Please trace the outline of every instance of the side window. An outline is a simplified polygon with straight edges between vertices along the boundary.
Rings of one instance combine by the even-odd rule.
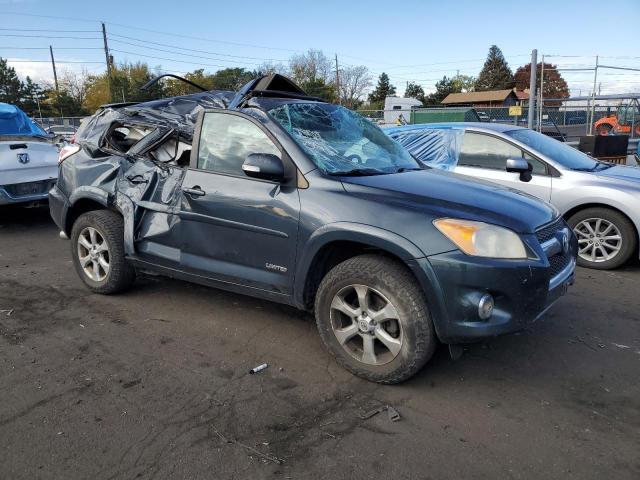
[[[534,158],[530,155],[524,152],[524,157],[533,168],[532,170],[532,174],[537,175],[548,175],[547,167],[545,163],[539,160]]]
[[[252,153],[266,153],[281,156],[280,151],[267,135],[256,125],[245,118],[230,114],[211,112],[205,114],[202,124],[197,161],[197,168],[222,173],[241,176],[245,175],[241,168],[248,155]]]
[[[462,146],[460,150],[458,164],[462,166],[476,167],[490,169],[505,170],[507,158],[522,158],[522,154],[521,150],[500,139],[487,135],[465,132],[463,139]]]
[[[465,132],[463,139],[462,146],[460,150],[458,164],[464,166],[501,170],[505,170],[507,158],[524,158],[530,163],[533,168],[532,173],[535,175],[548,175],[546,164],[524,152],[518,148],[498,138],[487,135]]]

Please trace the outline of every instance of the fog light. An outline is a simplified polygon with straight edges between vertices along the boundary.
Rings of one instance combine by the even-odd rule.
[[[494,306],[494,300],[491,294],[485,293],[481,298],[478,304],[478,314],[480,319],[485,320],[489,319],[492,314]]]

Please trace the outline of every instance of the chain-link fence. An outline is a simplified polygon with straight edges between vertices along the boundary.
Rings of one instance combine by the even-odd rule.
[[[66,134],[73,134],[79,127],[83,119],[89,117],[32,117],[43,129],[49,133],[65,135]]]
[[[561,100],[544,100],[542,109],[536,107],[534,119],[534,129],[553,137],[572,143],[576,142],[584,135],[630,135],[630,145],[635,145],[640,135],[640,95],[597,97],[595,101],[589,97]],[[506,107],[457,106],[453,107],[418,107],[389,110],[362,110],[358,112],[383,127],[405,124],[448,122],[481,122],[511,124],[526,127],[528,123],[528,107],[525,103],[519,110]]]

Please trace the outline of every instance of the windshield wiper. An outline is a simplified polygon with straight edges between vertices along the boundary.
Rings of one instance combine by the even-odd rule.
[[[591,172],[605,170],[612,167],[614,165],[604,162],[598,161],[595,166],[594,166],[590,168],[573,168],[572,170],[576,171],[580,171]]]
[[[371,168],[362,168],[360,169],[356,169],[343,171],[339,171],[329,172],[328,174],[332,176],[367,176],[382,175],[391,173],[393,172],[387,172]]]
[[[423,168],[417,167],[400,167],[394,172],[397,173],[401,173],[411,171],[418,171],[423,170]]]

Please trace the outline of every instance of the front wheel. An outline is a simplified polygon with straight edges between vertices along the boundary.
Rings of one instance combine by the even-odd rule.
[[[619,212],[606,208],[589,208],[578,212],[568,219],[568,223],[578,238],[578,264],[583,267],[606,270],[617,268],[626,263],[635,250],[637,243],[637,234],[633,225],[629,219]]]
[[[411,272],[403,265],[389,258],[378,255],[361,255],[347,260],[333,268],[323,279],[316,295],[315,312],[318,329],[324,343],[340,364],[354,374],[370,381],[388,384],[398,383],[407,379],[419,371],[435,352],[436,338],[433,326],[423,294]]]

